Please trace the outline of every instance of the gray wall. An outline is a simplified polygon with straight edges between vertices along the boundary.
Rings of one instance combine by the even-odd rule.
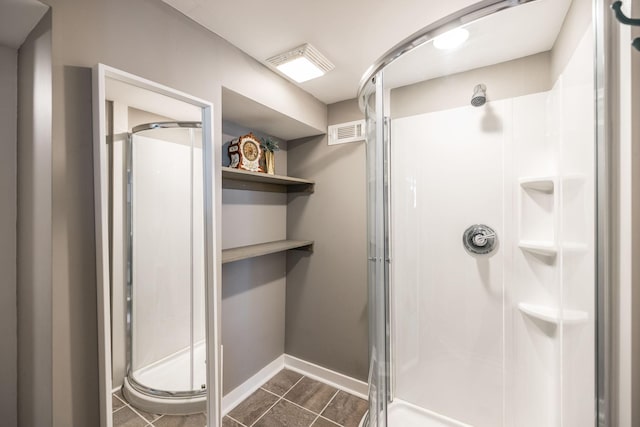
[[[51,160],[52,150],[51,139],[52,119],[51,12],[48,12],[27,38],[19,50],[18,63],[18,184],[17,191],[18,209],[17,245],[18,251],[17,275],[18,291],[18,415],[20,426],[28,427],[50,426],[52,421],[52,332],[51,324],[52,312],[51,302],[52,270],[52,200],[51,189],[52,171]]]
[[[221,86],[227,87],[273,109],[279,110],[301,122],[321,130],[326,127],[326,106],[305,92],[278,76],[219,37],[197,25],[165,4],[154,0],[85,0],[80,4],[63,0],[47,0],[53,9],[53,104],[54,108],[53,145],[53,242],[54,261],[53,276],[53,315],[54,425],[62,427],[75,426],[97,426],[99,420],[95,267],[92,152],[91,81],[90,67],[100,62],[166,85],[212,102],[214,106],[214,141],[218,151],[221,147]],[[216,206],[218,219],[220,214],[221,199],[219,194]],[[218,225],[218,249],[221,244],[221,229]],[[215,180],[219,189],[221,179],[219,174]]]
[[[280,253],[227,264],[222,269],[222,343],[224,347],[223,390],[225,394],[241,384],[284,353],[285,331],[286,254]],[[287,194],[224,189],[222,195],[222,248],[227,248],[256,243],[286,239]],[[228,142],[251,131],[258,137],[268,136],[227,121],[223,121],[223,164],[228,164],[227,148]],[[287,142],[280,142],[281,151],[276,152],[276,173],[287,175]]]
[[[290,194],[287,215],[287,235],[293,239],[311,239],[315,241],[313,254],[291,251],[287,255],[286,354],[306,360],[361,380],[366,381],[368,369],[367,333],[366,242],[366,180],[365,147],[363,142],[329,146],[325,137],[316,137],[288,142],[288,167],[289,175],[316,180],[315,192],[310,196]],[[328,106],[328,124],[336,124],[363,118],[355,99]]]
[[[225,264],[222,269],[222,342],[224,350],[223,393],[228,393],[284,353],[285,333],[285,298],[286,290],[285,267],[285,253],[278,253],[261,257]]]
[[[16,397],[17,385],[17,311],[16,288],[16,238],[17,198],[16,194],[17,178],[16,174],[17,114],[17,50],[0,45],[0,201],[0,250],[0,329],[0,336],[3,342],[0,352],[0,418],[6,427],[15,427],[17,423],[17,401]]]

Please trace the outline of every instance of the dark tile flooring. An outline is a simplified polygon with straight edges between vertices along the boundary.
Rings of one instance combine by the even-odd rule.
[[[368,407],[367,401],[323,383],[289,370],[284,369],[232,410],[223,418],[222,427],[357,427]],[[150,414],[130,406],[119,391],[112,396],[114,427],[203,427],[206,423],[205,413],[185,416],[177,416]]]
[[[367,401],[323,383],[286,369],[281,371],[268,382],[233,409],[224,417],[222,427],[358,427],[360,421],[368,407]]]

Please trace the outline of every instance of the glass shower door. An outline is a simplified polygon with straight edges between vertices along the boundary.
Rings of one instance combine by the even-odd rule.
[[[368,249],[369,353],[369,403],[368,426],[387,427],[387,407],[389,395],[389,361],[388,346],[389,332],[388,307],[388,255],[387,251],[388,227],[388,193],[387,189],[385,123],[376,112],[383,110],[382,83],[383,77],[381,71],[373,80],[369,91],[365,98],[367,141]]]

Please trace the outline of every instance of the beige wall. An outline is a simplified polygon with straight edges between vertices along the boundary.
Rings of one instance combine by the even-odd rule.
[[[565,18],[563,25],[552,50],[522,58],[426,81],[392,90],[391,103],[391,116],[395,118],[449,109],[469,105],[473,88],[476,84],[483,83],[487,86],[487,101],[495,101],[550,90],[568,63],[581,39],[592,24],[592,4],[590,0],[573,0]]]
[[[587,30],[592,26],[592,0],[573,0],[565,18],[562,28],[551,51],[551,77],[554,83],[567,65],[570,60],[575,49]]]
[[[473,89],[477,84],[484,83],[487,87],[487,101],[495,101],[549,90],[552,86],[552,82],[549,69],[550,65],[550,54],[546,52],[460,73],[433,79],[391,90],[391,114],[392,118],[404,117],[470,105]]]
[[[80,3],[63,0],[47,0],[53,9],[53,92],[54,114],[53,143],[53,305],[54,426],[98,426],[99,409],[98,404],[97,344],[93,194],[91,94],[91,67],[100,62],[160,83],[212,102],[214,106],[214,140],[218,151],[221,147],[221,89],[222,85],[274,109],[282,111],[299,121],[321,130],[326,127],[326,106],[300,89],[278,76],[219,37],[197,25],[167,5],[153,0],[87,0]],[[215,205],[220,218],[220,198]],[[219,189],[220,175],[215,179]],[[222,233],[218,223],[218,237]]]
[[[313,137],[289,142],[288,167],[290,175],[316,180],[315,192],[309,196],[290,194],[287,214],[287,233],[289,238],[315,240],[313,254],[291,251],[287,255],[286,350],[288,354],[359,379],[366,381],[368,370],[367,344],[368,340],[366,262],[366,185],[365,144],[361,142],[328,146],[326,137]],[[328,123],[334,124],[363,119],[355,99],[328,106]]]
[[[17,275],[18,293],[18,416],[21,427],[51,426],[52,414],[52,309],[51,305],[52,265],[51,182],[52,178],[51,161],[52,94],[51,65],[51,12],[48,12],[27,38],[19,50],[18,63],[18,185],[17,189],[18,209],[17,247],[18,251]]]
[[[4,341],[0,351],[0,418],[7,427],[15,427],[17,423],[17,401],[16,397],[17,385],[17,311],[16,288],[16,235],[17,199],[16,194],[17,178],[16,173],[17,127],[17,50],[0,45],[0,201],[0,237],[0,269],[2,273],[0,277],[0,335]]]

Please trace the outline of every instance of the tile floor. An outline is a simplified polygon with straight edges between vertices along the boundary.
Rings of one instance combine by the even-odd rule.
[[[224,417],[222,427],[358,427],[360,421],[368,407],[367,401],[345,392],[292,371],[284,369],[280,372],[231,411]]]
[[[222,427],[357,427],[368,407],[367,401],[323,383],[289,370],[284,369],[232,410],[223,418]],[[207,421],[204,413],[186,416],[177,416],[150,414],[129,406],[120,391],[113,394],[113,427],[203,427]]]
[[[204,427],[206,424],[206,416],[202,413],[193,415],[179,416],[151,414],[132,407],[125,400],[120,391],[112,394],[113,416],[113,427]]]

